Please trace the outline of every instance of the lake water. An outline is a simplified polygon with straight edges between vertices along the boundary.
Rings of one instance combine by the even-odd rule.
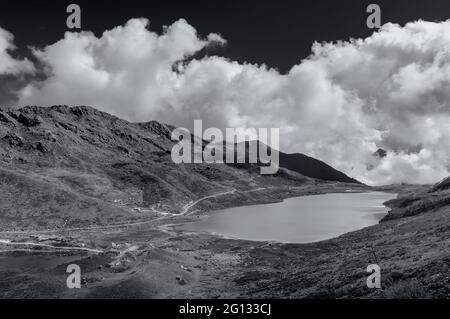
[[[388,211],[388,207],[382,206],[384,202],[396,197],[396,195],[382,192],[370,192],[366,193],[338,193],[299,197],[287,199],[279,203],[249,206],[238,207],[211,212],[208,217],[197,222],[186,224],[183,229],[189,231],[200,231],[209,232],[233,238],[261,241],[274,241],[288,243],[308,243],[333,238],[343,234],[376,224]]]

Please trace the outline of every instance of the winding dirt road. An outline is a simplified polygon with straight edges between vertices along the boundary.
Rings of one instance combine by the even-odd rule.
[[[66,247],[62,246],[56,246],[47,244],[43,244],[31,242],[13,242],[9,240],[4,239],[0,239],[0,243],[1,245],[12,246],[27,246],[42,247],[54,249],[59,250],[73,250],[86,251],[96,253],[103,253],[103,251],[101,250],[94,249],[82,247],[70,246]]]
[[[201,198],[193,202],[186,204],[183,208],[180,214],[172,214],[168,213],[161,217],[147,221],[119,224],[100,226],[95,226],[72,228],[62,228],[54,229],[38,230],[16,231],[0,231],[0,235],[30,234],[42,234],[63,232],[70,231],[82,231],[99,230],[119,228],[123,228],[148,224],[175,216],[183,216],[189,213],[190,209],[202,201],[208,199],[235,193],[236,189],[229,190],[231,191],[222,192],[207,196]]]

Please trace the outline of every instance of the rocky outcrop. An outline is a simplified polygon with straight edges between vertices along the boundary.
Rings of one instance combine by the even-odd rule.
[[[384,222],[390,220],[402,218],[432,212],[450,205],[450,178],[448,178],[424,190],[408,194],[387,202],[384,204],[393,209],[380,221]]]

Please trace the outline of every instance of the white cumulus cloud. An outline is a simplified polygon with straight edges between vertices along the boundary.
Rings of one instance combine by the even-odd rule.
[[[0,75],[10,74],[14,75],[22,73],[30,73],[34,72],[34,67],[32,63],[26,59],[22,60],[16,59],[10,55],[11,51],[15,49],[13,42],[14,38],[12,34],[4,29],[0,28]]]
[[[415,21],[403,26],[387,24],[369,38],[329,43],[315,43],[310,56],[292,67],[288,73],[283,74],[264,65],[240,63],[216,56],[194,59],[194,55],[208,46],[225,44],[225,40],[218,34],[211,34],[202,39],[185,20],[178,20],[160,35],[149,30],[147,19],[132,19],[125,25],[106,31],[100,38],[89,32],[77,33],[66,33],[64,39],[46,47],[34,50],[34,55],[47,67],[47,79],[30,83],[19,92],[19,104],[51,105],[56,104],[87,104],[133,121],[143,121],[154,119],[191,128],[195,119],[203,119],[205,127],[276,127],[280,128],[281,150],[292,152],[302,152],[320,159],[362,181],[371,184],[382,184],[402,182],[417,183],[432,183],[450,175],[450,21],[440,22]],[[372,156],[379,147],[386,150],[388,156],[381,158]]]

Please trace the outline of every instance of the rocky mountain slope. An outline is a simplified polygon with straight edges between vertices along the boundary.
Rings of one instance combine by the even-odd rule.
[[[335,169],[327,164],[319,160],[310,157],[303,154],[296,153],[292,154],[287,154],[280,151],[280,166],[307,176],[323,180],[327,180],[343,182],[348,183],[360,183],[360,182]]]
[[[443,209],[447,209],[450,205],[450,177],[430,187],[426,187],[422,188],[418,191],[409,192],[398,198],[388,202],[385,204],[393,209],[383,218],[381,222],[385,221],[422,214],[434,212]]]
[[[172,127],[154,121],[143,123],[131,123],[90,107],[82,106],[77,107],[55,106],[49,108],[32,106],[19,109],[0,109],[0,209],[1,227],[5,229],[27,227],[31,225],[42,227],[67,226],[74,227],[91,224],[108,224],[125,220],[139,219],[144,217],[142,208],[152,208],[177,213],[188,203],[204,196],[227,191],[282,186],[314,185],[321,182],[307,176],[307,169],[302,175],[282,168],[275,176],[260,176],[258,165],[238,165],[174,164],[171,159],[171,150],[174,143],[171,139]]]

